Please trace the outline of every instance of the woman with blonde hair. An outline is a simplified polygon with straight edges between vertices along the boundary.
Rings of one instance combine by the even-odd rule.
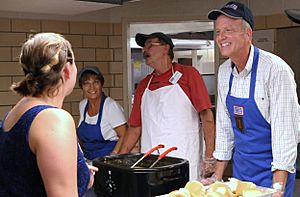
[[[88,167],[83,157],[81,150],[77,144],[76,129],[72,116],[66,111],[62,109],[64,98],[71,93],[74,87],[76,80],[77,69],[74,60],[74,55],[70,43],[59,34],[51,33],[38,33],[23,44],[21,51],[20,58],[20,63],[26,77],[21,81],[12,85],[11,89],[23,97],[20,100],[6,115],[0,127],[0,186],[0,196],[30,196],[67,197],[82,196],[87,189],[93,184],[93,173],[98,169],[92,166]]]

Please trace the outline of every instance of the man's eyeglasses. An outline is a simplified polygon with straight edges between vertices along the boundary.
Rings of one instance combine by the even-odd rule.
[[[159,46],[166,45],[159,42],[148,42],[150,43],[145,43],[144,47],[142,48],[145,49],[149,49],[155,46]]]

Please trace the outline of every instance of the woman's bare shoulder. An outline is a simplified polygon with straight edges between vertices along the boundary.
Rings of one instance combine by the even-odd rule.
[[[39,113],[36,117],[32,123],[29,135],[38,139],[40,138],[44,138],[46,136],[50,136],[54,139],[69,138],[75,135],[76,135],[76,129],[75,125],[74,120],[70,113],[63,109],[55,108],[47,108]]]

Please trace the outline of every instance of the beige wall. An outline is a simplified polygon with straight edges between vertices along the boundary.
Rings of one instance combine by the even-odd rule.
[[[127,97],[127,85],[124,81],[127,83],[127,71],[131,69],[127,67],[127,49],[122,47],[127,47],[126,41],[127,37],[126,30],[122,30],[122,23],[100,23],[86,22],[64,21],[34,20],[28,19],[0,18],[0,121],[4,115],[16,102],[20,98],[8,89],[12,82],[18,81],[23,77],[18,62],[18,57],[22,43],[25,41],[29,34],[36,32],[57,32],[63,34],[71,43],[75,52],[76,62],[78,69],[84,66],[91,65],[97,65],[103,73],[106,81],[104,87],[105,93],[117,101],[126,108],[127,102],[125,98]],[[274,15],[258,16],[255,17],[255,30],[283,28],[298,26],[292,22],[283,14],[272,14]],[[81,91],[77,85],[72,94],[65,99],[64,108],[72,114],[77,122],[78,118],[78,103],[83,98]],[[215,63],[218,65],[225,59],[220,57],[220,61]],[[127,28],[127,24],[123,23],[123,27]]]
[[[24,76],[18,63],[18,59],[20,48],[22,44],[30,34],[37,32],[55,32],[63,34],[72,44],[75,55],[75,59],[78,69],[88,65],[95,65],[99,67],[105,77],[104,92],[123,105],[123,74],[122,51],[122,29],[121,24],[98,23],[80,22],[57,21],[37,20],[26,20],[16,19],[0,18],[0,120],[3,119],[4,114],[16,103],[19,97],[11,92],[9,88],[12,83],[20,80]],[[63,108],[70,112],[74,116],[76,123],[78,120],[78,103],[83,98],[81,89],[77,85],[71,95],[66,98]]]

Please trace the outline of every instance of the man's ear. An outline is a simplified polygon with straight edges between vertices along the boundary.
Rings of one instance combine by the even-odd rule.
[[[246,33],[250,41],[252,40],[253,36],[253,30],[251,28],[247,28],[246,31]]]
[[[165,49],[167,54],[168,54],[170,47],[167,43],[165,46],[164,44],[164,49]]]

